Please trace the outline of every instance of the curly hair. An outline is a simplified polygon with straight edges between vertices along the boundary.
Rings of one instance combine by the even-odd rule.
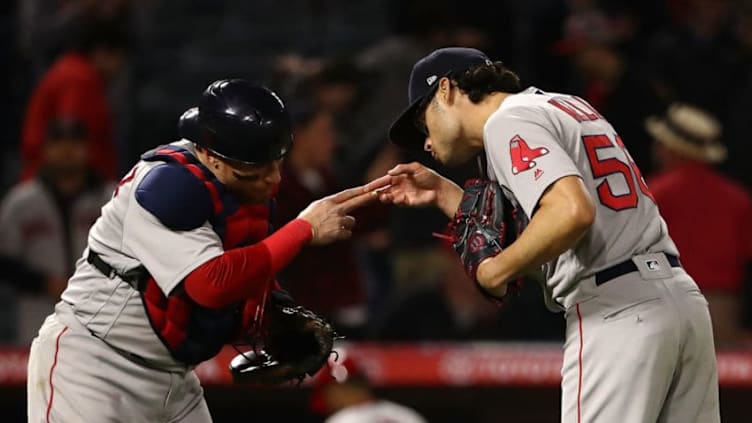
[[[486,96],[494,92],[519,93],[522,89],[518,75],[508,68],[502,62],[498,61],[491,64],[486,64],[475,66],[460,74],[449,77],[461,90],[467,94],[470,100],[474,103],[478,103],[483,100]]]

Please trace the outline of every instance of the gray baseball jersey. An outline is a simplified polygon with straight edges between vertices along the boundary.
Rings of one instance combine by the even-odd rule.
[[[530,217],[548,188],[564,176],[580,177],[596,204],[595,223],[576,245],[545,266],[544,297],[551,310],[564,310],[567,324],[562,373],[562,422],[611,422],[636,423],[659,422],[719,422],[717,373],[711,325],[706,301],[693,280],[680,266],[677,250],[648,188],[615,129],[588,103],[577,97],[530,88],[523,92],[507,97],[486,122],[484,140],[489,175],[500,183],[509,197]]]
[[[173,358],[150,324],[139,291],[118,276],[105,275],[86,260],[90,248],[121,275],[143,265],[166,297],[189,273],[209,260],[223,253],[222,241],[209,222],[190,230],[171,230],[138,201],[138,191],[145,189],[147,176],[165,162],[142,160],[133,167],[117,186],[111,199],[102,209],[102,214],[90,230],[87,247],[54,312],[46,321],[32,345],[29,361],[28,402],[30,421],[80,421],[84,420],[149,422],[158,421],[207,422],[211,420],[197,377],[191,367]],[[186,140],[171,144],[193,152],[192,144]]]
[[[639,171],[633,162],[614,128],[587,103],[576,97],[552,93],[544,93],[532,87],[522,93],[508,97],[490,118],[485,127],[485,147],[488,158],[488,172],[491,178],[497,180],[530,217],[546,189],[558,179],[572,175],[580,177],[596,202],[596,219],[591,229],[574,249],[566,252],[545,268],[545,296],[547,306],[554,311],[565,309],[576,301],[595,295],[577,282],[606,267],[643,253],[660,252],[678,255],[677,250]]]
[[[139,161],[117,187],[111,201],[102,208],[102,214],[89,233],[88,246],[99,254],[103,260],[122,274],[141,265],[145,266],[166,296],[192,271],[209,260],[223,253],[222,242],[208,221],[198,228],[186,231],[174,231],[165,226],[136,200],[136,189],[150,170],[164,163],[160,162]],[[139,293],[126,282],[117,277],[110,279],[85,261],[87,250],[78,263],[76,274],[70,279],[68,287],[62,294],[62,301],[57,308],[58,318],[66,325],[73,317],[85,325],[92,333],[113,347],[136,355],[160,368],[177,370],[186,367],[173,358],[154,332],[145,313]],[[192,143],[185,141],[173,143],[180,147],[192,150]]]

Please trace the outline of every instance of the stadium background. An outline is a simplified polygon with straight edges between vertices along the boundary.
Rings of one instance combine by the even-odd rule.
[[[457,45],[478,47],[517,70],[526,85],[581,95],[613,122],[648,181],[663,171],[643,122],[647,116],[662,114],[671,102],[688,102],[718,117],[730,157],[713,169],[749,193],[752,175],[745,163],[750,151],[752,96],[752,1],[736,0],[597,1],[593,0],[406,0],[214,0],[18,0],[0,5],[1,57],[0,82],[5,101],[0,102],[0,194],[9,194],[22,178],[34,178],[27,164],[41,153],[28,147],[27,133],[37,124],[28,107],[42,80],[77,43],[107,40],[123,58],[102,88],[111,122],[110,135],[93,141],[108,146],[91,161],[112,165],[96,172],[103,183],[119,180],[145,150],[176,139],[176,121],[212,80],[231,76],[261,81],[278,91],[292,109],[297,139],[319,158],[314,164],[327,182],[312,185],[289,169],[289,197],[319,196],[338,188],[355,185],[379,175],[398,161],[419,159],[460,181],[475,174],[475,168],[444,169],[429,159],[397,151],[386,142],[386,127],[405,103],[407,76],[414,61],[438,46]],[[299,301],[329,316],[347,334],[347,353],[363,365],[378,396],[409,405],[434,422],[558,422],[560,345],[563,335],[563,317],[544,311],[539,288],[527,282],[518,298],[502,309],[482,303],[432,232],[441,232],[446,220],[432,211],[373,208],[364,212],[356,239],[335,249],[309,253],[279,278]],[[35,304],[36,316],[51,311],[55,290],[26,286],[16,270],[23,257],[2,249],[0,259],[0,408],[3,422],[25,420],[25,364],[29,324],[38,326],[28,304]],[[752,394],[751,275],[749,270],[732,283],[720,283],[711,276],[697,282],[719,301],[717,324],[723,422],[749,421],[745,400]],[[253,389],[229,385],[226,367],[229,350],[199,369],[215,421],[233,421],[237,415],[252,415],[254,420],[322,421],[309,410],[310,384],[299,388]],[[279,212],[294,215],[302,205],[287,197]],[[721,250],[738,248],[714,236],[706,241]],[[704,219],[722,219],[723,206],[718,209]],[[56,118],[79,118],[74,109]]]

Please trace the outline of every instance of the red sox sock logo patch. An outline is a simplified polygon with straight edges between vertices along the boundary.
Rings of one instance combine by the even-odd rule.
[[[510,152],[512,164],[512,173],[516,175],[527,170],[534,168],[536,165],[535,159],[549,153],[548,149],[544,147],[533,148],[531,149],[523,138],[518,135],[515,135],[510,142]]]

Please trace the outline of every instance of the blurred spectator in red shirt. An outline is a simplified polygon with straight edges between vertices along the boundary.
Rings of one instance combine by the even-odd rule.
[[[716,119],[704,111],[685,104],[672,104],[665,117],[651,117],[646,122],[646,128],[656,141],[655,146],[656,156],[663,170],[650,181],[650,186],[671,234],[679,249],[683,265],[697,282],[708,300],[714,328],[716,344],[724,347],[737,345],[741,340],[741,298],[748,275],[746,268],[752,260],[752,199],[742,186],[718,173],[712,166],[725,160],[727,148],[720,142],[721,126]]]
[[[367,318],[366,293],[351,240],[322,247],[308,247],[287,266],[280,276],[281,283],[297,301],[329,318],[341,334],[353,337],[363,328]],[[309,103],[301,102],[290,106],[293,119],[294,146],[284,161],[282,168],[282,179],[277,196],[278,208],[276,223],[278,227],[295,218],[311,201],[337,191],[338,187],[332,175],[331,167],[335,151],[337,134],[332,114],[328,110],[316,107]]]
[[[117,171],[116,149],[113,138],[113,117],[107,100],[106,83],[116,76],[123,67],[129,43],[125,33],[116,22],[93,19],[83,24],[72,40],[71,45],[53,64],[40,81],[32,94],[27,110],[22,132],[21,154],[24,161],[21,176],[22,181],[33,177],[39,169],[42,157],[41,151],[49,123],[56,119],[72,119],[84,122],[88,135],[89,164],[100,176],[107,179],[115,179]]]

